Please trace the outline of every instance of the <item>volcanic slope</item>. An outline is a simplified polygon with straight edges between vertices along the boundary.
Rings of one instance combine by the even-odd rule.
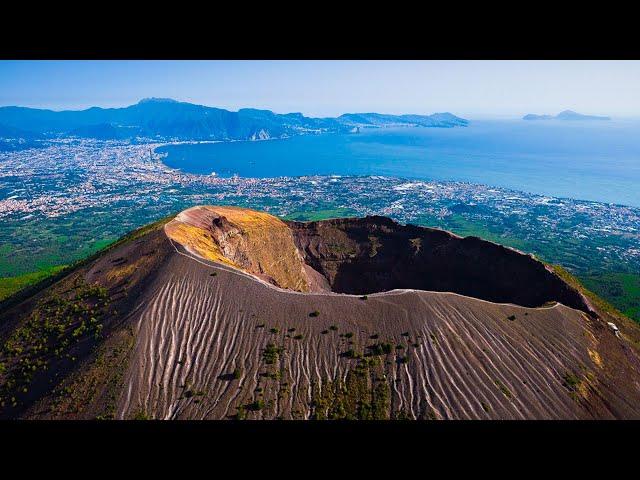
[[[461,238],[439,230],[400,225],[381,216],[307,223],[285,222],[265,213],[231,207],[194,207],[173,218],[138,231],[42,288],[24,292],[0,304],[0,413],[3,418],[88,419],[92,418],[147,419],[397,419],[577,419],[640,418],[640,359],[637,348],[640,336],[635,325],[600,308],[533,257],[475,238]],[[615,321],[617,333],[606,322]]]

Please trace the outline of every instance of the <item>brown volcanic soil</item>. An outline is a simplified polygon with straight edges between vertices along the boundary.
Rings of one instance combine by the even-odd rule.
[[[585,313],[590,308],[582,296],[532,258],[478,239],[463,239],[435,230],[401,226],[380,217],[289,224],[298,253],[285,248],[287,272],[299,272],[295,258],[304,259],[314,270],[301,265],[307,288],[369,294],[365,297],[329,292],[302,293],[274,286],[281,268],[273,252],[264,252],[238,268],[194,252],[193,245],[203,238],[168,239],[164,229],[154,229],[111,250],[31,298],[0,313],[0,342],[18,344],[23,350],[9,357],[4,349],[0,359],[7,367],[0,377],[5,405],[0,410],[2,417],[43,418],[155,418],[163,419],[290,418],[544,419],[640,418],[640,357],[634,344],[638,340],[636,327],[619,325],[623,332],[619,338],[606,325],[607,315],[601,312]],[[99,336],[80,333],[60,357],[34,349],[32,335],[16,335],[54,292],[77,303],[78,282],[103,285],[110,301],[104,313],[92,292],[82,294],[104,326]],[[25,394],[7,389],[7,380],[18,378],[16,367],[25,356],[34,364],[39,357],[48,359],[48,370],[38,368]],[[485,298],[537,306],[552,300],[563,300],[576,308],[558,304],[534,308],[415,288],[457,291]],[[206,251],[220,239],[203,224]],[[252,244],[254,235],[241,230],[242,242]],[[237,246],[234,259],[253,255]],[[289,246],[285,231],[278,240]],[[485,278],[475,270],[487,268]],[[262,272],[250,272],[258,263]]]

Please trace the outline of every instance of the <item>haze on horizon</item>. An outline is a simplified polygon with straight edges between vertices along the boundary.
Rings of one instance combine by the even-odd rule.
[[[317,117],[334,116],[349,112],[412,113],[428,113],[448,111],[465,117],[518,117],[527,113],[554,114],[567,108],[581,113],[626,117],[640,116],[640,61],[312,61],[92,61],[0,61],[0,106],[15,105],[58,110],[87,108],[92,106],[121,107],[136,103],[143,98],[160,97],[234,110],[248,107],[268,109],[279,113],[298,112]]]

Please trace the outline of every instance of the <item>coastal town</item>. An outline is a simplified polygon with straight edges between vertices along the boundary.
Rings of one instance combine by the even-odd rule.
[[[41,263],[68,263],[137,227],[195,204],[232,204],[262,209],[283,217],[302,220],[335,216],[386,215],[398,221],[449,229],[461,235],[477,235],[532,253],[574,269],[640,269],[640,208],[552,197],[469,183],[424,181],[374,176],[319,176],[266,178],[222,177],[191,174],[167,167],[154,149],[165,144],[65,139],[50,141],[47,147],[0,153],[0,217],[3,227],[0,236],[0,248],[4,255],[0,276],[31,271]]]

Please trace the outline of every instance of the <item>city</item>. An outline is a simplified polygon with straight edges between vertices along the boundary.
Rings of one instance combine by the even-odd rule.
[[[48,147],[0,153],[0,214],[3,224],[1,237],[3,257],[0,274],[6,276],[28,273],[44,265],[72,262],[139,226],[195,204],[233,204],[260,208],[283,217],[302,220],[336,216],[386,215],[402,222],[444,228],[462,235],[476,235],[532,253],[547,261],[561,264],[578,274],[598,272],[637,272],[640,267],[640,209],[625,206],[550,197],[462,182],[432,182],[384,177],[288,177],[263,179],[193,175],[165,166],[160,155],[153,153],[160,143],[103,142],[92,140],[63,139],[52,141]]]

